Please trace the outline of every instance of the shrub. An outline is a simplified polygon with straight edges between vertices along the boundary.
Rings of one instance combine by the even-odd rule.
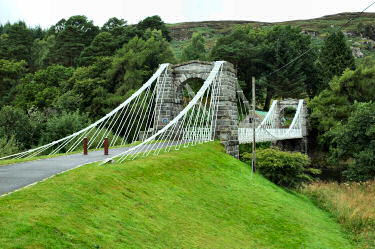
[[[348,180],[353,181],[364,181],[372,179],[375,177],[375,158],[374,160],[375,152],[375,103],[368,102],[370,103],[354,103],[354,110],[349,117],[347,123],[336,127],[327,133],[333,137],[330,150],[332,155],[331,159],[344,161],[349,160],[355,160],[349,164],[347,169],[344,173]]]
[[[19,146],[14,136],[12,136],[8,139],[7,137],[0,137],[0,157],[6,156],[9,155],[14,154],[20,151]]]
[[[32,144],[33,132],[33,127],[31,126],[29,118],[26,113],[22,110],[18,108],[10,106],[4,106],[0,112],[0,137],[4,137],[8,140],[11,140],[11,137],[14,136],[20,144],[19,143],[20,147],[30,148]]]
[[[116,140],[116,141],[113,146],[116,146],[121,145],[122,138],[121,136],[117,136],[115,137],[113,131],[111,130],[109,131],[108,129],[104,128],[99,131],[98,132],[98,128],[94,127],[90,133],[86,136],[88,139],[89,144],[93,143],[92,144],[90,148],[94,148],[98,147],[100,148],[104,147],[103,140],[104,137],[107,137],[109,142],[110,145],[114,139]],[[94,141],[91,140],[94,139]],[[94,136],[95,133],[95,138]]]
[[[56,115],[52,117],[47,121],[46,126],[46,131],[44,132],[40,141],[40,146],[65,137],[85,128],[90,125],[89,119],[87,114],[80,114],[78,110],[77,112],[68,113],[64,112],[60,115]],[[113,131],[109,131],[105,128],[101,128],[99,131],[95,126],[90,132],[86,134],[91,149],[98,147],[103,147],[103,140],[104,136],[108,138],[110,145],[114,137]],[[75,146],[75,150],[82,150],[82,143],[76,143],[77,140],[73,140],[70,142],[59,151],[63,153],[67,151],[71,146]],[[118,136],[115,145],[121,145],[122,137]]]
[[[87,114],[80,114],[79,111],[68,113],[64,111],[61,115],[59,114],[54,116],[48,119],[46,125],[46,129],[42,136],[40,140],[40,144],[46,144],[55,140],[60,139],[80,130],[88,126],[89,124],[89,119]]]
[[[268,179],[278,185],[286,187],[295,188],[300,186],[303,182],[307,182],[312,180],[311,176],[306,173],[314,174],[318,174],[319,170],[314,169],[310,168],[305,168],[310,164],[310,160],[308,156],[298,152],[284,152],[277,149],[273,149],[269,148],[269,149],[258,150],[256,158],[256,167],[259,172]],[[252,158],[252,154],[244,152],[242,156],[244,161],[251,162]]]

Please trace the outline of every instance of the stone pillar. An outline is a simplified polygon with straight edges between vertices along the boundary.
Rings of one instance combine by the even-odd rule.
[[[155,132],[161,129],[169,123],[175,116],[176,96],[176,91],[172,71],[169,67],[168,70],[165,82],[163,82],[163,77],[161,77],[158,83],[158,89],[156,94],[157,102],[155,108],[154,126]]]
[[[227,153],[239,159],[239,152],[238,129],[238,112],[237,108],[236,87],[237,81],[234,69],[232,64],[226,62],[223,66],[224,66],[222,73],[220,95],[220,100],[217,114],[216,137],[224,144]]]
[[[307,154],[308,150],[308,129],[307,108],[307,104],[304,100],[303,105],[301,112],[301,118],[302,124],[301,122],[302,134],[303,138],[297,139],[292,139],[277,141],[272,142],[272,146],[277,147],[281,150],[286,151],[296,151]],[[294,100],[287,100],[288,103],[281,103],[281,105],[297,107],[298,101]],[[280,117],[280,106],[278,110],[279,115]]]

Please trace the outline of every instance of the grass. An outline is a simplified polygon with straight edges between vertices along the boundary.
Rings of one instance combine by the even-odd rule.
[[[318,208],[305,196],[285,190],[273,184],[257,174],[251,177],[249,166],[224,153],[222,145],[217,141],[190,148],[127,162],[123,164],[108,164],[104,166],[90,164],[62,174],[23,190],[11,194],[0,199],[0,248],[242,248],[352,248],[351,243],[338,225],[327,213]]]
[[[303,192],[317,201],[318,205],[332,213],[339,223],[343,225],[346,229],[348,231],[352,233],[355,240],[359,243],[361,248],[375,248],[375,180],[362,183],[346,183],[340,184],[333,182],[329,183],[317,182],[310,185]]]

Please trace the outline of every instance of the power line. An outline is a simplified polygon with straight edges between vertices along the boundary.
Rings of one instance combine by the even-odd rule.
[[[314,48],[312,47],[310,48],[295,58],[286,64],[279,68],[275,70],[266,76],[269,76],[283,69],[308,53]],[[338,30],[340,30],[340,31],[352,21],[357,18],[359,17],[368,9],[373,5],[375,4],[375,1],[373,2],[363,10],[355,17],[353,17],[347,20],[347,21],[344,25],[340,26]]]

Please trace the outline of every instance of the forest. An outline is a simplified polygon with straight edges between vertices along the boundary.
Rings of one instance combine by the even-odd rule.
[[[85,16],[78,15],[61,20],[49,28],[29,27],[22,21],[0,25],[0,157],[53,141],[83,128],[104,115],[121,103],[143,84],[163,62],[176,63],[191,60],[225,60],[234,64],[240,84],[249,100],[251,91],[251,76],[256,77],[257,108],[268,110],[273,99],[294,98],[305,98],[308,102],[311,130],[316,158],[312,165],[334,172],[333,177],[337,180],[364,181],[375,177],[375,72],[375,61],[372,57],[356,60],[344,34],[340,29],[332,27],[321,44],[314,43],[310,35],[303,33],[301,27],[288,25],[276,25],[268,27],[256,27],[249,25],[236,25],[230,33],[217,39],[213,47],[207,48],[205,35],[195,32],[186,46],[177,55],[170,46],[173,41],[168,26],[159,16],[149,16],[135,25],[130,25],[123,19],[111,18],[100,28]],[[375,35],[374,26],[358,27],[359,32],[370,39]]]

